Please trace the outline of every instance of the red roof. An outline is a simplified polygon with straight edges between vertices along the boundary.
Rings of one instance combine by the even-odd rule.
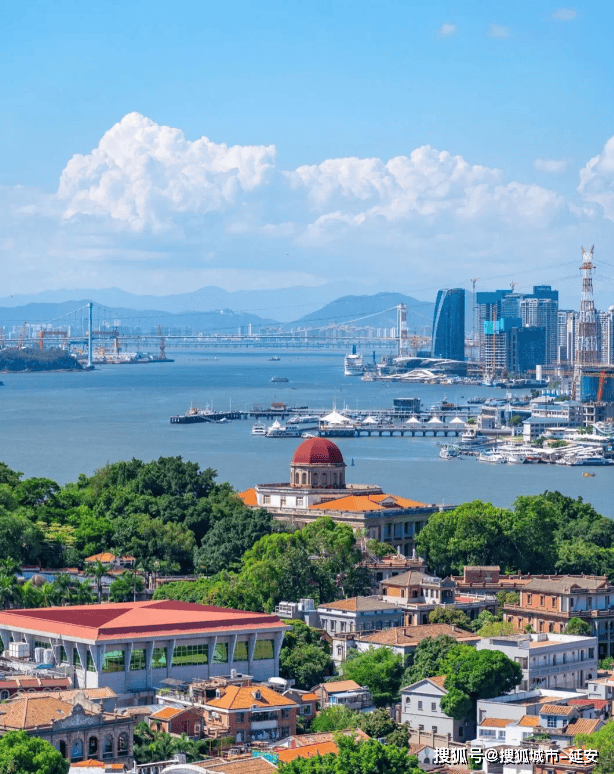
[[[78,637],[89,640],[104,640],[185,634],[189,632],[214,632],[222,630],[249,630],[282,626],[278,616],[169,600],[139,602],[0,611],[0,626],[11,628],[16,627],[34,631]]]
[[[325,438],[319,437],[305,440],[296,450],[292,459],[292,464],[343,464],[344,460],[341,452],[337,445]]]

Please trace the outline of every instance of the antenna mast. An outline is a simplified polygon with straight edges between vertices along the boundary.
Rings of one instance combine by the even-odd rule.
[[[579,397],[581,380],[585,368],[597,365],[598,361],[597,334],[596,318],[593,293],[593,282],[592,277],[596,267],[593,262],[594,244],[588,251],[581,247],[582,263],[580,269],[582,277],[582,289],[580,310],[573,384],[573,391],[574,397]]]

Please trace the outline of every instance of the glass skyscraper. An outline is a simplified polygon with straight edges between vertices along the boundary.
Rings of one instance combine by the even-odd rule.
[[[465,338],[465,290],[460,288],[438,290],[434,313],[432,337],[432,356],[435,357],[456,360],[465,360],[464,342]]]

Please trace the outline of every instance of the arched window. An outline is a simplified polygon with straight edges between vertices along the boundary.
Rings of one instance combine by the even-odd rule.
[[[318,474],[317,472],[313,472],[312,475],[312,485],[315,486],[318,484]]]
[[[118,738],[118,749],[117,753],[118,757],[126,756],[128,752],[128,735],[126,732],[122,732]]]
[[[302,472],[302,484],[305,485],[307,484],[307,474],[306,472]]]
[[[555,632],[554,631],[554,624],[552,623],[550,623],[548,627],[548,629],[549,633]]]
[[[64,740],[60,740],[58,746],[58,750],[63,757],[66,758],[66,743]]]
[[[8,699],[10,695],[8,690],[4,690],[0,692],[0,700],[4,700]]]
[[[98,755],[98,738],[95,736],[90,736],[88,743],[88,758],[96,758]]]
[[[112,736],[109,735],[105,737],[103,748],[103,759],[106,759],[114,757],[114,745]]]
[[[82,740],[78,739],[73,741],[71,748],[71,755],[70,759],[72,763],[83,759],[83,744]]]

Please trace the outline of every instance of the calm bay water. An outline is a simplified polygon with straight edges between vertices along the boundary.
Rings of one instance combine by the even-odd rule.
[[[219,425],[170,425],[169,416],[184,413],[192,402],[200,407],[250,409],[255,402],[267,406],[274,400],[313,407],[388,408],[395,397],[420,397],[425,408],[445,397],[454,402],[477,395],[503,397],[503,391],[484,387],[382,384],[343,376],[343,354],[281,354],[281,362],[268,362],[269,354],[203,353],[175,354],[176,362],[144,365],[101,366],[91,373],[2,374],[0,392],[0,460],[30,476],[45,476],[62,483],[73,480],[82,472],[88,474],[108,462],[135,457],[145,460],[178,455],[219,471],[219,481],[227,481],[240,490],[258,482],[287,481],[291,455],[301,439],[269,439],[251,435],[252,420]],[[440,461],[437,440],[432,438],[377,438],[337,439],[348,465],[352,457],[356,466],[347,468],[347,481],[378,484],[391,493],[423,501],[453,504],[481,498],[505,508],[519,495],[555,490],[574,497],[581,496],[603,514],[614,518],[614,467],[594,470],[595,478],[582,478],[583,469],[540,465],[483,465],[472,459]],[[272,375],[288,377],[288,384],[270,384]]]

